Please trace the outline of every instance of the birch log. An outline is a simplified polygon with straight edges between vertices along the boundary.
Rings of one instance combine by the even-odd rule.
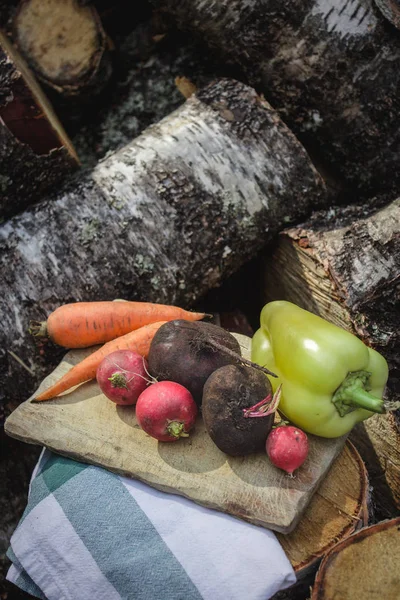
[[[23,60],[12,46],[7,37],[0,32],[0,219],[12,215],[39,198],[52,187],[77,168],[79,161],[73,146],[46,97]]]
[[[295,228],[283,231],[273,252],[261,261],[264,294],[261,302],[279,299],[287,299],[354,333],[385,356],[389,363],[390,371],[387,394],[391,400],[399,400],[400,393],[400,199],[378,210],[365,207],[352,207],[315,215],[315,219]],[[366,463],[370,477],[376,513],[381,519],[395,516],[400,509],[400,410],[383,415],[376,415],[355,427],[351,434],[352,439]]]
[[[63,302],[121,298],[173,303],[188,306],[209,289],[217,285],[253,255],[288,221],[296,221],[325,200],[324,185],[304,149],[270,106],[250,88],[232,80],[221,80],[192,97],[167,118],[149,128],[133,142],[98,164],[90,175],[79,184],[13,218],[0,229],[0,311],[2,323],[0,347],[12,351],[34,368],[35,352],[29,344],[27,330],[29,319],[41,319]],[[11,394],[15,361],[9,358],[7,388]],[[24,399],[28,391],[16,385],[14,391]]]
[[[356,186],[364,189],[400,189],[400,129],[397,122],[400,109],[399,83],[400,79],[400,38],[370,0],[151,0],[155,6],[173,15],[180,26],[193,31],[227,59],[240,64],[250,83],[263,92],[307,148],[315,154],[324,166],[348,186]]]

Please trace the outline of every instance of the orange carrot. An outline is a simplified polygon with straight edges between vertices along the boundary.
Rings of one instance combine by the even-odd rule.
[[[104,357],[117,350],[129,349],[139,353],[143,356],[147,357],[152,339],[157,331],[166,321],[162,321],[147,325],[107,343],[72,368],[54,384],[34,398],[35,401],[42,401],[51,399],[59,395],[77,385],[95,378],[97,369]]]
[[[62,305],[51,313],[47,320],[43,322],[31,322],[30,332],[36,337],[49,337],[54,343],[67,348],[82,348],[107,342],[153,322],[180,319],[195,321],[204,318],[204,313],[190,312],[176,306],[144,302],[133,302],[106,301],[102,302],[80,302]]]

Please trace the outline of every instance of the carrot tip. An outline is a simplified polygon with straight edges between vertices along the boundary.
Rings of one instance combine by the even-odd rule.
[[[35,337],[48,337],[47,324],[46,320],[42,322],[33,320],[30,323],[29,330],[28,328],[29,333]]]
[[[33,403],[39,403],[44,401],[54,399],[52,398],[41,398],[41,396],[37,396],[39,397],[32,398],[31,401]]]

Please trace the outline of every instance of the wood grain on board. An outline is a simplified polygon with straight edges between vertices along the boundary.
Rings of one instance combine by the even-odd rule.
[[[200,417],[193,433],[187,438],[174,443],[160,443],[147,435],[137,425],[134,408],[117,406],[102,395],[96,381],[83,384],[72,391],[51,401],[36,403],[30,399],[20,405],[8,418],[5,426],[7,434],[25,442],[43,445],[52,450],[80,461],[98,465],[118,473],[138,479],[158,489],[184,496],[202,505],[228,513],[255,524],[283,533],[289,533],[295,528],[312,497],[345,444],[345,438],[327,439],[310,436],[310,452],[306,461],[293,478],[271,465],[264,452],[244,457],[231,457],[221,452],[210,439]],[[42,383],[39,390],[47,387],[75,364],[92,352],[92,349],[70,351],[58,367]],[[250,339],[239,335],[243,355],[248,355]]]

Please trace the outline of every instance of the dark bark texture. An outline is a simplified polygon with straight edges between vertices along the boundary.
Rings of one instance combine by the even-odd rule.
[[[369,345],[375,348],[385,356],[391,367],[390,389],[393,397],[400,393],[400,199],[371,214],[366,214],[367,207],[349,212],[341,224],[339,216],[335,226],[325,224],[318,230],[299,232],[303,244],[308,243],[321,264],[327,268],[334,288],[333,297],[349,312],[355,333]],[[299,235],[294,231],[293,236]]]
[[[381,11],[385,18],[389,20],[394,26],[400,29],[400,0],[375,0],[375,3]]]
[[[185,102],[174,82],[175,77],[185,75],[193,80],[199,88],[218,78],[220,66],[200,47],[182,33],[171,31],[159,42],[153,37],[160,32],[157,24],[144,23],[132,30],[132,21],[123,20],[127,33],[121,31],[122,14],[126,15],[126,0],[111,3],[111,0],[99,0],[96,4],[101,13],[105,28],[115,41],[113,84],[96,102],[96,111],[90,110],[82,104],[76,107],[80,111],[72,111],[70,102],[65,108],[60,106],[61,97],[55,98],[57,111],[70,134],[84,168],[93,168],[98,160],[129,143],[151,124],[156,123]],[[7,435],[0,428],[0,443],[4,459],[0,464],[0,480],[4,483],[5,491],[0,497],[0,531],[4,532],[0,539],[0,596],[7,594],[8,600],[27,600],[26,595],[13,585],[4,581],[10,562],[5,556],[11,534],[19,521],[26,503],[29,479],[40,449],[17,441]],[[229,330],[252,335],[252,330],[243,313],[237,310],[240,302],[238,291],[243,272],[248,270],[244,267],[226,284],[211,291],[212,298],[202,298],[202,310],[215,314],[225,307],[230,313],[222,313],[216,322]],[[13,365],[13,374],[22,389],[4,407],[6,415],[15,408],[20,398],[25,398],[34,384],[57,365],[65,351],[49,343],[39,348],[29,346],[29,354],[35,357],[35,377],[31,375],[8,354],[8,359]],[[139,17],[145,6],[135,7],[135,16]],[[0,423],[2,420],[2,410],[0,401]],[[244,294],[242,281],[239,289]],[[113,10],[108,10],[110,3]]]
[[[369,205],[334,208],[322,213],[316,212],[308,222],[295,228],[285,230],[278,245],[267,259],[265,270],[265,290],[269,300],[281,298],[291,300],[340,326],[350,329],[368,344],[383,354],[391,367],[390,390],[393,400],[400,392],[400,199],[378,209],[373,207],[373,202]]]
[[[222,80],[199,93],[158,124],[152,126],[130,144],[98,164],[91,173],[77,185],[9,220],[0,230],[0,272],[1,288],[0,311],[2,319],[1,346],[3,353],[3,395],[25,399],[28,391],[22,383],[30,380],[27,375],[18,381],[13,375],[15,366],[21,375],[18,363],[8,354],[10,349],[34,371],[37,355],[27,332],[29,320],[43,318],[63,302],[119,298],[151,300],[189,306],[210,288],[218,285],[252,256],[287,222],[296,221],[326,200],[324,185],[301,145],[281,121],[275,111],[250,88],[231,80]]]
[[[388,399],[398,401],[400,394],[400,199],[378,209],[372,203],[368,206],[354,206],[314,214],[312,219],[303,225],[283,232],[277,245],[263,263],[265,296],[264,301],[287,299],[354,333],[386,358],[389,365],[389,376],[387,390]],[[400,509],[400,410],[381,415],[375,415],[355,427],[350,435],[367,466],[371,484],[373,509],[376,517],[382,519],[395,516]]]
[[[176,77],[187,76],[200,89],[222,76],[227,77],[226,69],[220,66],[204,47],[194,43],[190,37],[175,30],[169,30],[160,41],[157,36],[161,31],[156,23],[148,21],[137,26],[126,35],[115,35],[114,66],[113,82],[96,105],[96,112],[81,104],[81,110],[73,114],[70,107],[60,107],[60,116],[70,132],[83,166],[91,168],[108,153],[113,152],[129,143],[151,124],[158,122],[186,101],[175,84]]]
[[[35,82],[27,81],[26,72],[21,70],[22,63],[18,60],[18,66],[15,60],[17,55],[5,37],[0,34],[0,219],[16,213],[31,203],[37,200],[47,191],[58,184],[68,174],[72,173],[78,166],[78,159],[72,145],[57,118]]]
[[[400,130],[397,122],[400,109],[399,85],[400,71],[400,37],[370,0],[154,0],[153,5],[173,15],[180,27],[192,30],[226,58],[240,64],[250,83],[264,93],[305,145],[345,186],[356,187],[363,191],[400,189]]]

